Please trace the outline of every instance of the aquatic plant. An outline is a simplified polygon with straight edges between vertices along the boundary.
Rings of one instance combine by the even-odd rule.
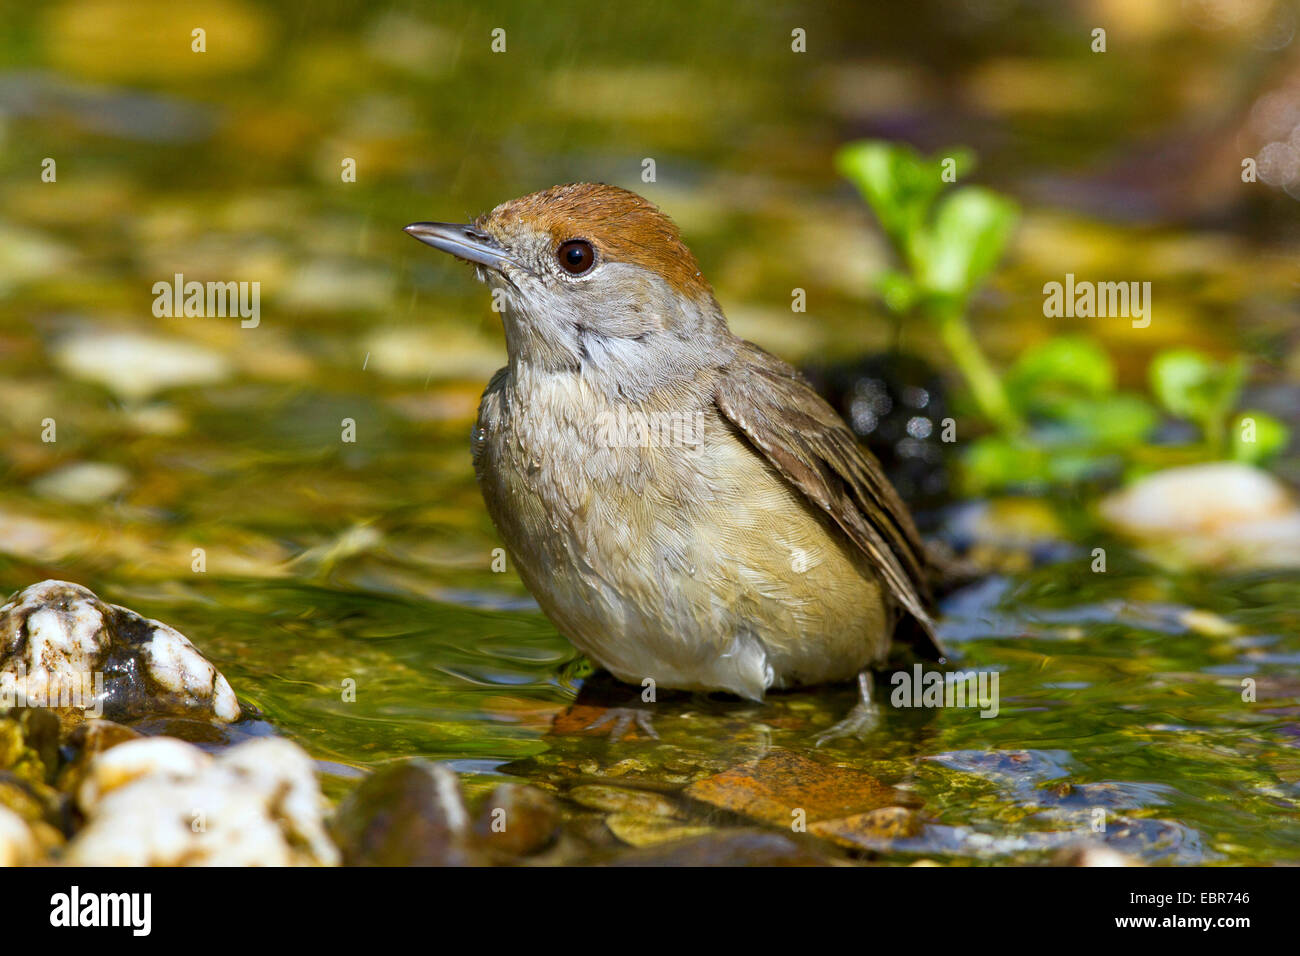
[[[877,218],[901,265],[880,275],[877,288],[887,309],[907,321],[916,316],[932,326],[968,385],[975,408],[994,430],[970,442],[961,458],[963,487],[972,494],[1013,487],[1065,484],[1113,474],[1135,475],[1166,465],[1225,459],[1262,465],[1284,450],[1289,440],[1289,429],[1274,417],[1253,409],[1237,412],[1247,367],[1241,356],[1222,362],[1189,348],[1170,349],[1157,354],[1148,369],[1152,399],[1119,388],[1114,361],[1098,343],[1085,335],[1061,335],[1028,347],[1001,376],[982,351],[967,316],[973,295],[998,265],[1019,219],[1015,202],[981,185],[947,188],[975,166],[968,149],[953,148],[926,158],[908,145],[869,140],[846,144],[836,155],[836,168],[857,187]],[[1200,431],[1199,442],[1162,441],[1158,427],[1165,416],[1190,422]]]

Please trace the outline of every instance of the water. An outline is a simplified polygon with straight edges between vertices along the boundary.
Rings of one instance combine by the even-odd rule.
[[[1284,377],[1294,293],[1294,230],[1280,213],[1220,219],[1213,230],[1167,224],[1157,207],[1120,226],[1089,217],[1133,211],[1086,177],[1041,202],[1043,184],[1161,127],[1155,97],[1120,96],[1136,74],[1178,103],[1205,75],[1172,57],[1113,68],[1047,52],[1048,39],[1073,28],[1063,12],[1037,11],[1044,23],[991,22],[932,3],[917,14],[817,14],[808,61],[793,61],[785,19],[699,3],[669,30],[656,7],[625,22],[602,8],[580,32],[528,3],[448,14],[344,2],[310,23],[280,5],[221,5],[245,26],[201,61],[153,31],[123,31],[127,9],[186,35],[202,13],[125,1],[8,12],[0,87],[6,199],[0,221],[0,591],[59,576],[178,628],[204,650],[269,724],[320,758],[331,796],[345,792],[359,771],[414,754],[452,762],[473,794],[518,775],[544,783],[610,775],[664,789],[782,747],[861,769],[915,793],[929,827],[884,855],[885,862],[1037,860],[1104,821],[1110,845],[1152,863],[1263,863],[1300,857],[1299,579],[1287,573],[1165,573],[1109,541],[1109,571],[1094,575],[1084,555],[1096,542],[1082,498],[1061,498],[1074,543],[1049,564],[986,579],[948,597],[943,631],[961,666],[999,673],[999,716],[952,709],[890,712],[872,735],[815,749],[811,741],[853,705],[851,686],[775,696],[763,706],[715,698],[667,698],[655,708],[660,741],[547,736],[588,673],[511,574],[492,570],[496,540],[472,479],[468,450],[476,397],[505,354],[494,314],[469,273],[400,234],[407,221],[469,217],[494,203],[558,181],[601,178],[643,190],[679,220],[738,331],[792,360],[864,353],[893,335],[866,290],[885,258],[864,210],[829,167],[834,145],[863,132],[911,137],[934,149],[957,137],[980,149],[988,182],[1028,197],[1021,243],[977,315],[995,357],[1054,331],[1041,314],[1041,282],[1074,269],[1142,271],[1161,295],[1152,329],[1095,328],[1139,385],[1146,354],[1171,343],[1250,348]],[[217,380],[129,395],[65,371],[57,356],[72,337],[125,329],[194,344],[225,363]],[[154,318],[152,284],[174,276],[262,282],[262,316],[255,330],[220,318]],[[37,479],[78,461],[117,466],[124,484],[101,501],[54,499]],[[1049,68],[1089,91],[1065,107],[1005,102]],[[1204,68],[1242,72],[1259,53],[1224,43]],[[1023,61],[985,55],[1010,32],[1028,43]],[[1162,35],[1202,50],[1207,35],[1175,20]],[[508,60],[492,59],[487,36],[500,19],[509,32]],[[961,104],[917,86],[922,75],[964,92]],[[790,320],[790,288],[809,289],[810,313]],[[44,156],[59,160],[57,183],[38,181]],[[639,182],[646,154],[657,159],[658,182]],[[340,181],[342,158],[357,158],[357,182]],[[1208,628],[1188,611],[1209,612],[1232,628]],[[933,343],[904,329],[904,343],[925,353]],[[41,441],[43,419],[57,420],[58,441]],[[987,136],[972,101],[999,125]],[[1023,72],[1000,87],[997,70]]]

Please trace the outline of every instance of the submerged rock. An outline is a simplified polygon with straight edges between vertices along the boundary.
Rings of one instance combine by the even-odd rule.
[[[765,832],[747,828],[715,830],[704,835],[620,853],[605,861],[609,866],[678,866],[701,867],[724,866],[822,866],[842,862],[820,852],[813,842],[778,833]]]
[[[622,842],[638,848],[656,846],[704,836],[713,832],[715,828],[706,825],[692,824],[651,814],[625,813],[612,813],[605,820],[606,827]]]
[[[1300,568],[1300,512],[1289,490],[1269,473],[1240,463],[1220,462],[1167,469],[1151,475],[1101,501],[1100,515],[1114,529],[1138,542],[1151,559],[1161,564],[1238,568]]]
[[[233,722],[240,717],[240,707],[228,682],[182,634],[163,623],[145,618],[128,609],[103,603],[92,591],[70,582],[47,580],[17,593],[0,610],[0,701],[28,706],[67,708],[121,721],[153,714],[200,716],[223,722]]]
[[[342,850],[346,865],[399,866],[465,865],[473,861],[469,817],[455,772],[446,767],[423,759],[411,759],[378,770],[357,787],[340,806],[331,828]]]
[[[922,835],[924,823],[913,809],[897,806],[888,806],[843,818],[810,823],[808,832],[848,847],[873,850],[888,850],[895,841],[914,838]]]
[[[600,784],[585,784],[570,788],[564,795],[571,801],[585,808],[606,812],[603,821],[608,831],[620,841],[634,847],[647,847],[702,836],[714,831],[714,827],[689,820],[685,808],[667,795],[643,789],[619,787]]]
[[[156,393],[177,386],[212,384],[228,377],[231,369],[223,356],[203,346],[191,342],[126,331],[96,331],[73,335],[57,344],[54,354],[55,361],[64,372],[76,378],[101,384],[128,401],[141,402]]]
[[[788,827],[797,822],[812,823],[846,817],[882,807],[915,802],[915,797],[886,785],[864,771],[821,763],[790,751],[775,751],[765,757],[692,783],[683,791],[691,798],[779,827]]]
[[[64,861],[81,866],[190,865],[246,866],[336,865],[339,853],[324,831],[325,806],[310,757],[297,745],[279,738],[256,739],[239,745],[214,758],[193,745],[169,738],[149,738],[122,743],[94,758],[76,799],[88,822],[68,846]]]
[[[518,784],[502,784],[494,789],[483,803],[474,827],[474,835],[480,846],[495,854],[510,857],[521,857],[535,854],[551,846],[559,836],[561,820],[560,808],[554,798],[537,788]]]
[[[643,816],[668,817],[678,817],[682,815],[677,805],[667,797],[652,791],[603,785],[576,785],[565,794],[571,800],[587,808],[615,813],[628,813]]]
[[[62,467],[42,476],[33,483],[32,490],[39,496],[75,504],[91,504],[105,501],[120,493],[130,483],[130,474],[121,466],[100,462],[79,462]]]

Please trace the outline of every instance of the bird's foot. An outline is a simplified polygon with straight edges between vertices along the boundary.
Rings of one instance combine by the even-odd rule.
[[[820,747],[833,740],[848,737],[860,739],[876,729],[880,721],[880,712],[872,697],[872,674],[865,670],[858,674],[860,698],[846,718],[838,722],[817,738],[815,746]]]
[[[602,715],[585,726],[584,730],[588,731],[601,729],[610,724],[609,736],[610,740],[621,740],[628,732],[634,728],[655,739],[660,739],[654,728],[651,715],[647,709],[637,706],[618,706],[605,709]]]

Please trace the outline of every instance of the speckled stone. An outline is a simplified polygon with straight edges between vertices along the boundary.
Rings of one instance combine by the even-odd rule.
[[[20,866],[34,863],[40,854],[37,840],[27,822],[20,815],[0,805],[0,867]]]
[[[68,846],[64,861],[76,866],[165,866],[188,865],[245,866],[336,865],[340,856],[324,829],[325,802],[318,787],[311,758],[299,746],[281,738],[253,739],[214,757],[192,745],[170,738],[146,738],[120,744],[94,758],[76,797],[88,823]]]
[[[153,714],[200,716],[231,723],[240,717],[240,707],[228,682],[183,635],[167,625],[118,606],[105,604],[89,589],[67,582],[48,580],[19,591],[0,610],[0,704],[55,707],[78,710],[120,721]]]

